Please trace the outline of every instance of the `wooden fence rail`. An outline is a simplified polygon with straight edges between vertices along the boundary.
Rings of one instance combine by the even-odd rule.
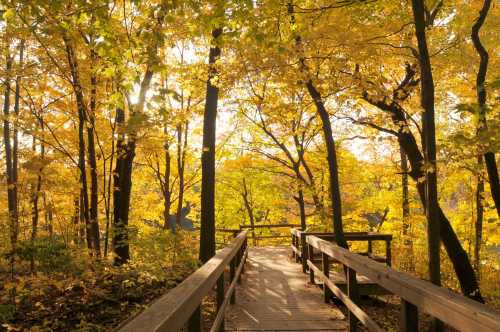
[[[309,248],[318,250],[322,256],[322,268],[317,267],[312,260],[306,259],[312,281],[316,278],[322,281],[326,300],[327,293],[331,292],[346,305],[348,310],[349,330],[354,332],[358,320],[367,327],[369,331],[383,331],[357,304],[359,297],[356,274],[361,274],[384,288],[393,294],[401,298],[400,331],[418,331],[418,310],[424,312],[438,319],[448,325],[460,331],[474,331],[495,332],[500,331],[500,315],[486,306],[442,287],[437,286],[404,273],[396,271],[367,257],[349,251],[314,235],[307,235],[305,240]],[[347,294],[329,279],[330,267],[330,259],[334,260],[343,264],[347,277]]]
[[[279,234],[263,235],[256,235],[254,230],[260,229],[258,230],[266,229],[270,230],[274,228],[288,228],[301,227],[297,224],[293,224],[283,223],[281,224],[270,224],[248,225],[240,225],[239,228],[240,230],[247,229],[252,233],[250,233],[252,240],[253,246],[257,246],[258,240],[271,239],[285,239],[283,238],[290,239],[289,235],[285,235],[288,233]]]
[[[235,293],[236,283],[240,281],[247,255],[247,230],[239,233],[229,246],[222,249],[211,259],[176,287],[157,300],[153,304],[138,315],[122,325],[117,331],[122,332],[175,332],[180,331],[184,328],[191,332],[200,331],[202,322],[200,306],[203,300],[216,285],[217,295],[217,315],[210,332],[219,332],[224,331],[224,321],[225,311],[228,303],[234,303],[236,298]],[[229,266],[230,285],[226,292],[224,291],[225,285],[224,270]]]

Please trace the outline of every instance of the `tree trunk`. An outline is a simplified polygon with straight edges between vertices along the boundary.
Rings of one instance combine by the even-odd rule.
[[[483,198],[484,190],[484,183],[482,171],[483,167],[483,156],[479,154],[478,159],[477,183],[475,196],[476,202],[476,211],[475,232],[474,251],[476,275],[480,280],[480,254],[482,242],[482,235],[484,212]]]
[[[177,126],[177,164],[179,181],[179,185],[178,204],[176,214],[177,216],[176,221],[180,223],[181,217],[181,212],[183,204],[184,195],[185,187],[185,178],[184,174],[185,166],[185,161],[187,145],[188,122],[186,120],[183,127],[181,124]]]
[[[39,198],[41,190],[42,182],[43,161],[44,157],[44,148],[42,148],[40,155],[41,165],[37,171],[37,178],[36,182],[32,187],[31,199],[32,205],[32,223],[31,242],[33,246],[37,237],[39,221]],[[30,270],[32,274],[35,270],[35,262],[33,256],[30,262]],[[36,152],[36,140],[33,136],[33,141],[32,150],[35,155]]]
[[[109,174],[107,180],[105,175],[104,178],[105,197],[106,219],[105,234],[104,247],[105,245],[104,252],[104,256],[107,257],[109,249],[109,238],[111,218],[112,217],[111,212],[111,192],[113,176],[113,169],[115,150],[115,143],[114,139],[116,124],[112,124],[111,146],[111,150],[109,168]],[[106,169],[104,169],[104,173],[106,174]]]
[[[253,246],[257,245],[256,241],[255,228],[255,220],[252,203],[251,202],[251,198],[249,198],[250,192],[249,194],[248,188],[246,184],[246,180],[244,178],[242,181],[243,189],[243,193],[241,194],[243,199],[244,205],[248,215],[251,228],[252,232],[252,240]]]
[[[440,268],[440,246],[439,231],[440,225],[438,217],[439,203],[438,204],[437,181],[436,146],[435,131],[434,100],[434,84],[429,54],[427,46],[426,36],[425,9],[423,0],[412,0],[412,4],[419,54],[421,85],[421,105],[424,110],[422,117],[423,125],[425,168],[426,185],[425,194],[428,241],[429,271],[429,275],[431,282],[437,285],[441,285]]]
[[[90,231],[93,244],[93,248],[96,258],[101,257],[99,224],[98,217],[98,181],[97,166],[95,146],[95,137],[94,133],[96,108],[97,88],[97,80],[95,72],[92,72],[90,81],[91,81],[90,111],[88,115],[87,128],[87,138],[88,142],[87,146],[88,150],[88,162],[90,170],[91,183],[90,192],[90,208],[89,212],[90,222]],[[92,63],[95,64],[95,60],[97,56],[92,49],[91,54]]]
[[[405,268],[409,271],[414,271],[415,267],[414,265],[413,248],[412,233],[411,235],[410,214],[409,194],[408,175],[409,170],[408,165],[408,160],[404,150],[400,147],[401,162],[402,186],[402,213],[403,243],[407,253],[406,257]]]
[[[222,28],[217,28],[212,31],[212,38],[215,44],[210,48],[208,61],[209,67],[203,125],[202,173],[201,206],[201,221],[199,258],[204,263],[215,255],[215,157],[216,135],[216,123],[218,98],[219,88],[211,81],[217,76],[217,71],[215,64],[221,53],[221,49],[217,45],[219,38],[222,34]]]
[[[13,269],[15,262],[15,253],[17,246],[18,233],[19,233],[18,209],[17,194],[13,165],[13,161],[10,131],[10,118],[9,120],[10,111],[11,73],[13,60],[8,51],[6,51],[6,77],[4,83],[4,98],[3,113],[4,117],[3,124],[3,129],[5,152],[6,175],[7,179],[8,216],[9,220],[11,247],[12,250],[10,263],[13,271]]]
[[[491,6],[491,0],[484,0],[483,6],[475,23],[473,24],[471,32],[471,37],[474,46],[480,58],[479,68],[477,73],[476,80],[477,101],[479,109],[478,134],[480,135],[485,132],[487,128],[486,113],[487,109],[486,105],[487,93],[485,83],[489,59],[489,54],[481,42],[479,35],[480,30],[486,18]],[[484,158],[487,170],[490,186],[491,193],[497,212],[497,214],[500,218],[500,185],[498,171],[494,153],[490,151],[486,151],[484,154]]]
[[[341,247],[348,248],[348,245],[344,235],[342,221],[341,197],[340,192],[340,185],[338,173],[338,165],[335,145],[329,116],[320,93],[314,85],[307,68],[305,57],[303,55],[301,36],[296,34],[295,39],[295,44],[300,55],[299,61],[300,65],[300,71],[304,74],[306,74],[308,78],[305,84],[309,94],[315,105],[317,113],[320,117],[322,124],[323,135],[326,147],[330,185],[330,196],[333,212],[333,228],[336,243]],[[294,7],[292,2],[288,2],[287,8],[291,24],[295,25]]]
[[[408,174],[417,184],[418,193],[424,209],[426,209],[425,185],[424,159],[416,140],[408,125],[404,109],[394,100],[388,104],[385,100],[374,100],[369,97],[367,93],[363,93],[363,98],[371,104],[390,114],[392,122],[398,129],[396,135],[400,146],[407,155],[411,170]],[[477,280],[471,263],[452,227],[441,208],[438,206],[438,219],[440,223],[440,238],[452,263],[464,295],[479,302],[485,302],[482,298]],[[407,74],[414,75],[415,71],[409,66],[407,66]],[[409,78],[406,82],[412,84]]]
[[[447,218],[438,204],[437,216],[440,223],[440,238],[452,263],[461,287],[463,294],[479,302],[485,302],[482,298],[477,280],[473,268],[467,255]],[[425,201],[425,182],[420,180],[426,177],[423,168],[423,157],[419,149],[415,138],[411,132],[404,128],[402,125],[398,135],[398,141],[408,157],[411,168],[409,174],[412,179],[417,183],[417,187],[420,199],[424,208],[426,208]],[[401,120],[393,118],[394,123],[397,125]]]
[[[124,133],[121,132],[116,144],[116,161],[113,176],[113,239],[112,244],[115,255],[114,260],[114,264],[119,266],[125,264],[130,258],[128,228],[129,209],[132,181],[131,182],[132,170],[132,164],[135,153],[135,140],[125,141]],[[116,123],[120,132],[123,128],[125,120],[125,115],[123,109],[117,109]]]
[[[170,149],[168,140],[166,140],[164,144],[165,164],[164,180],[162,191],[163,191],[164,205],[164,213],[163,211],[164,219],[164,224],[163,228],[167,230],[169,226],[168,223],[168,219],[170,214],[171,202],[170,180],[171,170],[171,160]],[[167,126],[166,128],[166,124],[164,131],[166,132]]]
[[[301,188],[298,191],[298,196],[294,197],[298,204],[299,205],[300,217],[301,230],[303,231],[307,228],[306,221],[305,203],[303,191]]]
[[[93,256],[95,248],[94,245],[94,240],[92,236],[90,219],[89,206],[88,189],[86,169],[85,134],[85,128],[87,120],[87,113],[83,95],[82,87],[80,82],[78,65],[74,48],[73,43],[66,35],[63,38],[66,48],[67,60],[70,68],[72,79],[72,83],[77,103],[78,119],[78,153],[79,151],[78,165],[80,173],[81,194],[82,204],[82,211],[85,222],[86,230],[86,239],[90,255]]]
[[[314,102],[317,111],[321,119],[324,139],[325,140],[330,181],[330,192],[333,211],[333,228],[335,236],[335,240],[340,247],[348,248],[347,242],[344,236],[342,221],[340,186],[338,172],[338,166],[335,143],[333,137],[332,129],[328,112],[325,107],[321,95],[310,79],[306,84],[309,93]]]
[[[21,83],[22,78],[19,72],[16,76],[15,98],[14,103],[14,112],[16,116],[16,123],[13,127],[13,162],[13,178],[15,185],[14,189],[16,198],[16,210],[19,210],[18,206],[19,202],[18,197],[18,189],[17,185],[18,181],[18,151],[19,141],[17,123],[19,120],[20,111]],[[21,39],[19,47],[19,53],[18,68],[21,69],[23,68],[24,58],[25,40]]]

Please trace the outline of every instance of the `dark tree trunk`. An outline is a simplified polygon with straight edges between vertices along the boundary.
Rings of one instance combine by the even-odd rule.
[[[410,130],[405,116],[405,112],[397,102],[399,99],[395,98],[389,103],[385,100],[374,100],[364,91],[363,98],[371,104],[390,114],[392,122],[398,129],[396,135],[400,146],[407,155],[411,170],[408,174],[417,184],[418,193],[424,209],[426,208],[425,185],[424,159],[414,135]],[[450,223],[442,210],[438,204],[438,219],[440,223],[440,238],[452,263],[464,295],[479,302],[485,302],[482,298],[477,280],[471,263],[467,254],[463,248]],[[396,91],[394,91],[394,97],[401,95],[409,95],[411,87],[417,85],[418,81],[413,79],[415,72],[411,66],[407,66],[407,75]]]
[[[66,54],[72,77],[72,84],[76,99],[78,115],[78,165],[80,173],[81,195],[82,203],[82,211],[85,222],[86,230],[86,235],[87,245],[91,255],[94,255],[95,246],[95,241],[93,238],[91,228],[89,208],[88,187],[87,181],[86,166],[85,128],[87,120],[87,113],[83,95],[82,87],[80,82],[78,65],[73,43],[67,36],[63,37],[66,48]]]
[[[170,177],[171,175],[171,160],[170,147],[167,139],[164,144],[165,169],[163,183],[162,187],[164,202],[164,224],[163,228],[167,230],[169,226],[168,223],[169,214],[170,216],[171,202]],[[164,130],[166,133],[166,125]]]
[[[37,172],[37,178],[36,183],[32,186],[31,190],[32,216],[31,214],[32,222],[31,242],[33,246],[37,236],[38,232],[39,218],[39,200],[42,184],[42,176],[44,155],[45,153],[44,148],[42,143],[40,156],[41,164]],[[33,256],[30,262],[30,271],[33,273],[35,270],[35,262]],[[36,152],[36,140],[33,136],[32,150],[35,155]],[[41,121],[41,122],[43,126],[43,122]]]
[[[177,125],[177,165],[179,181],[179,185],[178,204],[176,213],[177,217],[177,222],[180,222],[181,218],[181,212],[183,204],[184,195],[185,187],[185,178],[184,174],[185,166],[185,161],[187,145],[188,122],[186,120],[183,127],[182,125]]]
[[[302,74],[306,74],[308,78],[305,84],[309,94],[315,105],[317,112],[321,119],[323,135],[326,147],[330,185],[330,198],[333,211],[333,228],[336,243],[342,247],[349,248],[344,236],[342,220],[341,198],[340,191],[340,185],[338,173],[338,166],[335,142],[333,136],[331,124],[328,112],[325,107],[320,93],[315,86],[310,76],[303,53],[301,36],[297,34],[295,37],[295,44],[300,55],[299,61]],[[294,7],[292,2],[288,2],[287,6],[287,10],[290,17],[290,21],[293,26],[296,22],[294,12]]]
[[[413,243],[411,232],[410,217],[409,187],[408,180],[408,175],[409,169],[408,164],[408,160],[403,148],[400,147],[401,162],[402,186],[402,213],[403,243],[406,250],[407,254],[405,258],[406,260],[405,264],[408,271],[414,271]]]
[[[438,219],[440,223],[440,237],[442,242],[453,265],[463,293],[465,295],[480,302],[485,302],[482,298],[477,280],[473,268],[467,255],[447,218],[441,208],[438,205]],[[400,144],[406,153],[411,166],[411,170],[409,174],[416,183],[420,199],[425,209],[425,182],[419,181],[426,176],[423,170],[423,163],[424,159],[419,149],[414,136],[402,127],[399,132],[398,139]]]
[[[256,245],[255,224],[255,220],[253,208],[249,191],[245,179],[242,180],[243,191],[241,194],[245,208],[247,212],[252,232],[252,242],[255,247]]]
[[[116,161],[113,176],[113,239],[112,244],[115,255],[114,260],[114,264],[118,266],[124,264],[130,259],[128,229],[129,208],[132,183],[131,179],[133,159],[135,155],[135,140],[125,141],[124,133],[120,132],[116,145]],[[119,131],[123,131],[125,116],[123,109],[117,109],[116,123]]]
[[[91,86],[90,107],[87,124],[88,156],[88,162],[90,170],[91,183],[90,192],[90,208],[89,212],[90,222],[90,230],[93,246],[94,253],[98,259],[101,255],[99,226],[98,215],[98,181],[97,166],[95,144],[95,137],[94,133],[96,108],[97,88],[97,81],[96,74],[93,72],[91,76]],[[91,59],[94,64],[97,56],[94,51],[91,51]]]
[[[113,178],[113,170],[115,150],[115,144],[114,137],[115,133],[116,123],[111,125],[112,129],[111,142],[111,150],[109,166],[108,177],[104,176],[105,200],[106,216],[105,236],[104,243],[104,256],[107,257],[109,250],[109,238],[111,218],[112,217],[111,210],[111,197]],[[106,169],[104,169],[104,173],[106,174]],[[116,115],[115,118],[116,121]]]
[[[340,186],[338,172],[338,166],[335,143],[333,137],[332,129],[328,112],[325,107],[321,95],[310,79],[306,84],[306,86],[310,95],[313,100],[322,123],[323,135],[326,145],[327,157],[330,181],[330,192],[333,211],[333,228],[335,235],[335,239],[338,245],[347,249],[347,242],[345,239],[343,231],[341,203]]]
[[[14,112],[16,116],[16,123],[13,127],[13,157],[13,179],[15,184],[16,184],[14,188],[15,192],[16,202],[16,210],[19,210],[18,205],[19,205],[18,194],[18,189],[17,185],[18,181],[18,153],[19,139],[18,134],[17,121],[19,121],[20,109],[21,86],[21,82],[22,78],[20,74],[17,74],[16,79],[15,95],[14,104]],[[19,55],[18,66],[21,70],[23,68],[24,58],[25,40],[21,39],[19,47]]]
[[[215,255],[215,157],[216,135],[216,123],[218,98],[219,88],[211,82],[217,74],[217,70],[215,64],[221,53],[221,49],[217,45],[219,38],[222,34],[222,28],[217,28],[212,31],[212,38],[215,45],[210,48],[208,61],[209,67],[209,76],[207,82],[206,100],[205,105],[203,127],[202,170],[201,209],[201,222],[199,259],[204,263]]]
[[[476,211],[475,232],[474,251],[475,265],[476,273],[479,280],[480,277],[480,254],[482,242],[482,232],[483,226],[484,208],[483,201],[484,187],[484,183],[482,171],[483,165],[483,156],[479,154],[478,158],[478,164],[477,183],[475,196],[476,204]]]
[[[487,108],[486,105],[487,93],[485,83],[489,59],[489,54],[481,42],[479,35],[480,30],[486,18],[491,6],[491,0],[484,0],[483,6],[476,21],[472,27],[471,36],[474,46],[480,58],[480,63],[476,78],[477,101],[479,108],[478,134],[484,133],[487,129],[486,112]],[[500,184],[497,166],[494,153],[490,151],[486,151],[484,154],[484,159],[488,175],[492,197],[497,211],[497,214],[500,218]]]
[[[301,230],[304,231],[307,227],[306,222],[306,218],[305,203],[303,190],[300,187],[298,190],[298,196],[294,196],[294,198],[297,202],[299,206],[300,218]]]
[[[11,266],[13,271],[15,260],[15,253],[17,246],[17,242],[19,230],[17,193],[16,187],[15,176],[13,168],[13,161],[11,140],[10,133],[11,133],[9,116],[10,112],[11,74],[13,60],[8,51],[6,57],[6,77],[4,83],[4,99],[3,112],[4,116],[3,125],[3,129],[5,152],[6,175],[7,179],[7,190],[10,236],[12,250],[11,257]]]
[[[424,0],[412,0],[412,4],[419,55],[421,83],[421,105],[424,110],[422,117],[423,125],[424,149],[426,186],[425,194],[428,241],[429,269],[429,275],[431,282],[437,285],[441,285],[440,266],[440,246],[439,231],[440,225],[438,216],[439,208],[437,186],[436,142],[435,135],[434,86],[432,71],[426,38],[426,28]]]

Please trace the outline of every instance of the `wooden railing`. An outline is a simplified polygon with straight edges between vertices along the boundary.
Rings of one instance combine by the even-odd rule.
[[[244,266],[247,255],[247,231],[242,231],[235,238],[230,245],[218,251],[216,255],[192,274],[179,285],[157,300],[153,304],[138,315],[128,321],[117,330],[121,332],[177,332],[184,328],[191,332],[200,331],[202,322],[200,308],[203,300],[212,290],[216,285],[217,313],[210,332],[224,331],[224,316],[228,303],[235,303],[236,297],[235,289],[236,283],[241,281],[241,275],[244,270]],[[225,269],[229,265],[229,287],[225,292]]]
[[[382,262],[391,267],[392,261],[392,255],[391,248],[392,234],[385,234],[370,232],[345,232],[344,235],[347,241],[352,242],[367,242],[367,248],[366,252],[356,252],[359,254],[367,256],[375,261]],[[310,256],[306,240],[306,236],[315,236],[328,241],[334,241],[335,235],[331,233],[306,232],[293,228],[291,230],[292,254],[296,261],[302,263],[303,272],[306,273],[308,269],[307,261],[310,257],[312,261],[313,256],[312,249]],[[385,243],[385,256],[379,256],[374,253],[373,248],[373,244],[378,241],[381,241]]]
[[[249,230],[252,241],[253,246],[257,246],[259,240],[278,239],[288,239],[291,237],[286,233],[275,234],[267,235],[260,235],[255,233],[256,230],[266,229],[270,230],[274,228],[288,228],[301,227],[297,224],[290,224],[284,223],[282,224],[271,224],[247,225],[239,225],[240,230],[247,229]]]
[[[319,251],[322,257],[322,268],[317,267],[312,260],[307,259],[307,264],[313,280],[317,277],[323,284],[324,295],[326,301],[332,293],[345,304],[348,310],[349,331],[354,331],[359,320],[370,331],[384,331],[358,305],[359,295],[357,287],[356,275],[360,274],[383,287],[393,294],[401,298],[400,331],[418,331],[418,312],[422,311],[438,319],[448,325],[460,331],[480,331],[489,332],[500,331],[500,315],[496,312],[483,305],[451,291],[404,273],[396,271],[367,257],[351,252],[332,243],[313,235],[307,235],[305,239],[307,245]],[[344,266],[347,282],[347,295],[329,279],[331,259],[339,262]]]

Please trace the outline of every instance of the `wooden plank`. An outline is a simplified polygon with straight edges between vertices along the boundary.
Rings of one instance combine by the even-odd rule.
[[[437,318],[460,331],[488,331],[495,332],[500,331],[500,314],[484,305],[444,288],[437,286],[404,273],[396,271],[382,264],[373,261],[366,257],[354,254],[345,249],[314,236],[308,236],[306,240],[309,244],[369,278],[391,292],[416,306],[421,310]]]
[[[253,247],[249,249],[247,268],[242,286],[238,286],[238,295],[237,304],[229,306],[226,315],[226,331],[331,331],[346,332],[347,328],[345,318],[340,309],[322,302],[322,291],[318,288],[306,284],[306,277],[301,271],[301,267],[289,259],[289,249],[285,247]]]
[[[229,246],[221,250],[211,259],[187,278],[179,285],[157,300],[149,307],[133,319],[127,322],[119,331],[122,332],[134,332],[138,331],[147,332],[174,332],[180,330],[199,306],[203,298],[213,287],[230,261],[238,252],[240,248],[244,243],[248,232],[244,231],[237,236]]]
[[[328,278],[325,276],[319,268],[313,265],[310,265],[310,268],[315,270],[316,275],[323,283],[327,287],[332,291],[334,295],[344,303],[349,311],[353,313],[359,320],[364,325],[369,329],[369,331],[381,332],[383,331],[369,316],[350,299],[347,295]]]

